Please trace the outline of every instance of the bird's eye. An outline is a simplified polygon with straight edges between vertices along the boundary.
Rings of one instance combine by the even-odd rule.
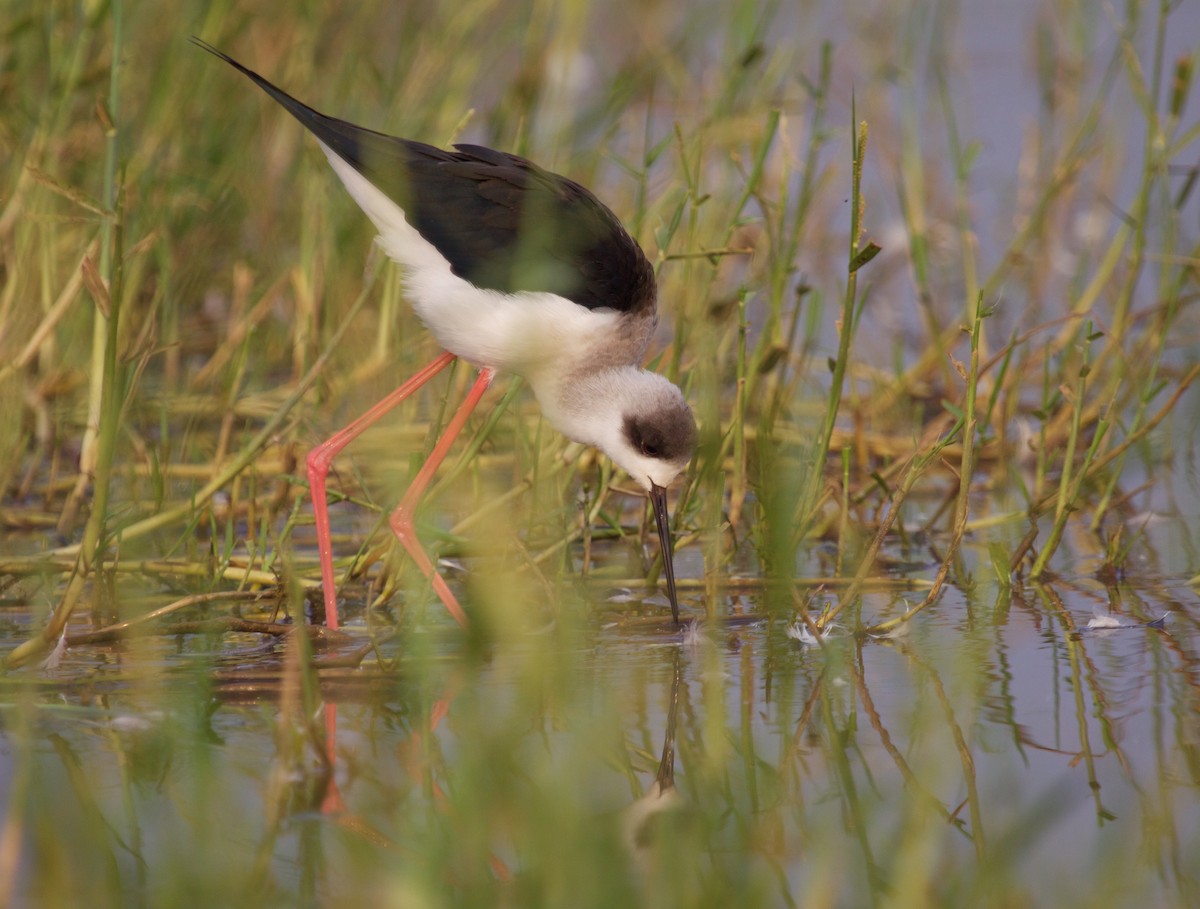
[[[671,441],[660,428],[636,417],[627,417],[624,426],[625,439],[630,447],[643,457],[661,461],[667,459],[671,450]]]

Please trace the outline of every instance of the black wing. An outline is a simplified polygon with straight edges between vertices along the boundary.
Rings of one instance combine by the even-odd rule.
[[[236,67],[290,112],[321,141],[399,205],[414,228],[446,257],[454,273],[479,287],[505,291],[552,291],[588,309],[607,308],[630,312],[652,310],[656,302],[653,269],[640,248],[612,212],[582,185],[543,169],[521,157],[474,145],[457,145],[453,151],[379,133],[321,114],[296,100],[264,78],[198,38],[192,42]]]

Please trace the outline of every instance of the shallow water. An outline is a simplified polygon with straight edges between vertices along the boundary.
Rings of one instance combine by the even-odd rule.
[[[896,639],[858,639],[836,630],[822,646],[800,645],[779,622],[743,620],[679,636],[659,622],[638,629],[567,615],[551,626],[475,646],[437,613],[381,649],[385,664],[324,673],[318,712],[307,715],[281,644],[274,655],[245,651],[246,641],[199,636],[72,650],[57,670],[9,677],[3,716],[5,811],[29,850],[22,896],[37,902],[44,862],[79,856],[53,893],[84,895],[84,882],[107,877],[113,898],[159,904],[171,894],[189,893],[207,905],[252,898],[282,904],[368,899],[510,902],[588,891],[585,905],[637,898],[712,906],[728,901],[856,906],[886,900],[965,905],[1019,899],[1031,905],[1186,905],[1195,898],[1200,860],[1200,738],[1194,593],[1179,580],[1148,579],[1107,588],[1087,576],[1003,591],[981,574],[972,590],[952,589]],[[631,819],[659,767],[673,699],[676,797],[629,845]],[[1127,627],[1086,630],[1096,614],[1119,616]],[[326,728],[333,757],[331,777],[322,760]],[[1132,625],[1166,616],[1164,627]]]

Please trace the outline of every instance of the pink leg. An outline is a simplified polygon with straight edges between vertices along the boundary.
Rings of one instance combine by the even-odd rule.
[[[435,570],[416,535],[413,523],[416,507],[432,480],[434,474],[447,455],[451,446],[494,378],[494,370],[484,368],[462,404],[446,427],[431,453],[390,518],[390,524],[394,533],[426,577],[430,580],[435,591],[451,614],[461,626],[466,627],[468,619],[445,581]]]
[[[337,722],[337,704],[331,701],[324,704],[326,732],[326,737],[325,741],[329,775],[325,791],[322,798],[321,812],[328,815],[339,814],[345,810],[345,805],[336,781],[336,769],[337,765],[336,750]]]
[[[456,356],[447,352],[440,356],[352,423],[310,451],[307,457],[307,471],[317,533],[327,625],[331,630],[338,627],[336,592],[326,489],[326,479],[335,458],[348,444],[452,362]]]

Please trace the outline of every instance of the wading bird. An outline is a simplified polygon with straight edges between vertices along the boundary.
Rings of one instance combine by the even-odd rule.
[[[413,523],[415,508],[437,469],[498,370],[526,378],[549,423],[570,439],[598,448],[647,491],[655,516],[673,619],[679,623],[666,488],[688,464],[697,443],[694,417],[680,390],[667,379],[640,367],[657,321],[655,275],[647,258],[613,213],[586,188],[518,156],[475,145],[455,145],[452,151],[366,129],[315,111],[208,43],[192,38],[197,45],[235,67],[291,113],[314,136],[346,189],[375,225],[383,251],[402,267],[407,298],[445,352],[368,412],[308,453],[307,468],[316,524],[327,624],[337,628],[336,590],[326,497],[326,479],[335,456],[363,431],[458,357],[482,370],[392,516],[390,526],[455,619],[465,626],[467,616],[417,540]]]

